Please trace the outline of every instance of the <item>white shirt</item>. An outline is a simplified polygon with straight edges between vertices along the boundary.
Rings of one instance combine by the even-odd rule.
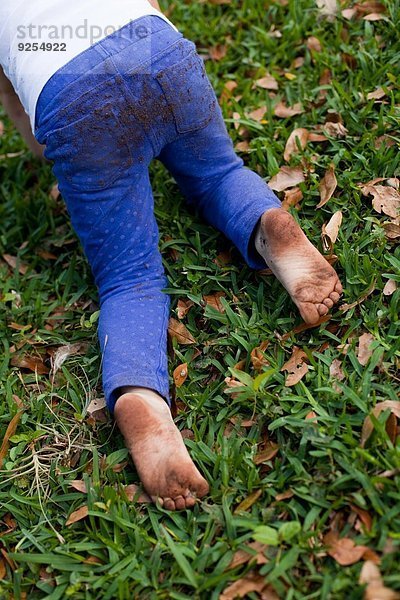
[[[145,0],[0,0],[0,62],[5,74],[12,84],[30,118],[33,131],[37,100],[47,81],[61,68],[79,54],[131,21],[144,16],[155,15],[170,21]]]

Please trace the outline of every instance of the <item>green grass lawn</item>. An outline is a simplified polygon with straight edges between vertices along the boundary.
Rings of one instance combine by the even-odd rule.
[[[358,578],[376,564],[387,587],[400,593],[400,438],[396,415],[400,416],[399,284],[400,276],[399,226],[394,217],[374,210],[372,194],[362,194],[360,185],[380,177],[386,213],[395,210],[399,168],[399,1],[369,2],[352,17],[320,18],[314,0],[234,0],[230,2],[174,0],[169,13],[182,32],[197,43],[201,55],[214,55],[205,65],[220,97],[229,129],[246,163],[268,181],[285,165],[302,169],[306,179],[298,185],[303,198],[291,209],[312,241],[322,249],[321,229],[338,210],[344,216],[333,250],[347,305],[316,329],[298,330],[301,321],[286,292],[275,278],[250,271],[227,241],[186,208],[172,179],[158,164],[152,172],[163,253],[176,320],[178,300],[193,304],[181,321],[196,341],[188,346],[174,340],[170,346],[170,373],[180,364],[188,363],[188,378],[175,392],[177,419],[193,458],[210,483],[210,494],[193,511],[171,514],[152,505],[128,500],[124,488],[139,481],[119,434],[101,411],[89,416],[88,403],[102,397],[99,352],[96,339],[97,297],[88,266],[70,226],[62,200],[50,193],[55,183],[50,167],[34,161],[3,114],[4,133],[0,140],[0,255],[11,255],[0,261],[0,445],[13,416],[15,427],[0,473],[0,599],[212,599],[249,598],[326,599],[396,598],[365,592]],[[287,138],[296,127],[327,136],[325,140],[296,146],[287,163],[283,158]],[[305,352],[305,375],[293,386],[286,386],[288,372],[281,369],[296,347]],[[338,184],[330,200],[319,209],[321,180],[333,163]],[[297,115],[278,118],[273,111],[280,100],[288,106],[302,104]],[[51,368],[65,344],[80,344],[57,370]],[[83,506],[87,517],[66,526],[69,515]],[[254,83],[268,74],[274,77],[267,90]],[[73,479],[85,482],[83,493],[70,486]],[[378,99],[367,95],[382,87]],[[220,293],[219,302],[203,299]],[[380,20],[363,19],[374,12]]]

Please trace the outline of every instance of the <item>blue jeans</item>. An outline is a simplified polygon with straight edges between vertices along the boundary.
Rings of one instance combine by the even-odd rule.
[[[207,220],[233,241],[251,268],[262,268],[266,265],[257,254],[251,241],[253,232],[262,214],[268,209],[281,206],[278,199],[259,176],[243,166],[228,135],[216,97],[194,45],[161,18],[151,16],[134,21],[81,54],[60,70],[48,81],[39,98],[36,115],[36,139],[46,146],[45,156],[54,163],[53,169],[72,221],[91,267],[100,296],[99,340],[102,353],[103,385],[108,407],[112,413],[121,386],[135,386],[153,389],[168,401],[169,391],[166,344],[169,313],[169,298],[163,291],[167,284],[158,247],[158,230],[153,211],[154,204],[148,169],[153,158],[161,160],[173,175],[187,200],[199,210]]]

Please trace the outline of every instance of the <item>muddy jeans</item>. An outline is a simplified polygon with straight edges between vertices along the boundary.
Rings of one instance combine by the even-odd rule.
[[[36,139],[46,145],[46,157],[54,162],[54,172],[71,218],[93,272],[100,297],[99,341],[102,353],[103,386],[109,410],[113,411],[120,386],[136,386],[154,389],[168,401],[169,395],[166,342],[170,298],[162,291],[167,285],[158,248],[158,230],[153,211],[154,204],[148,169],[153,158],[161,160],[173,175],[187,200],[199,209],[206,219],[233,241],[251,268],[261,268],[265,265],[250,243],[253,231],[261,215],[268,209],[280,206],[280,202],[259,176],[243,166],[228,135],[216,97],[194,45],[161,18],[150,16],[134,21],[79,55],[57,72],[46,85],[39,98],[36,115]]]

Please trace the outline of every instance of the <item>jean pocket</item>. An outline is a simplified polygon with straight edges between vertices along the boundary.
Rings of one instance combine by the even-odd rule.
[[[156,76],[173,115],[178,133],[184,133],[193,132],[203,128],[211,121],[217,104],[216,96],[206,73],[203,61],[195,50],[178,63],[160,71]]]
[[[112,105],[109,103],[95,109],[90,113],[80,118],[79,109],[74,110],[76,120],[67,126],[55,130],[49,135],[47,140],[46,157],[54,161],[54,171],[61,185],[64,181],[77,191],[96,191],[108,188],[116,181],[123,171],[131,166],[132,160],[127,140]],[[71,120],[72,114],[67,116]]]

